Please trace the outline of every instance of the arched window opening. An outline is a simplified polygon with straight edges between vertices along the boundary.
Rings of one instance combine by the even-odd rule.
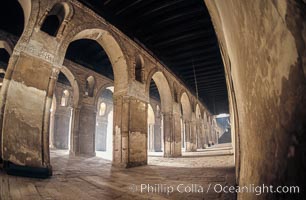
[[[174,102],[177,103],[178,103],[178,97],[177,90],[174,86],[174,94],[173,92],[174,96],[173,94],[174,98]]]
[[[89,97],[93,97],[94,93],[95,82],[95,78],[93,76],[89,76],[86,81],[85,95]]]
[[[142,83],[143,81],[143,59],[139,54],[136,58],[135,65],[135,80]]]
[[[75,99],[78,94],[78,88],[72,85],[74,78],[66,69],[63,65],[63,71],[60,72],[54,89],[54,94],[52,104],[50,111],[49,136],[49,143],[51,151],[62,150],[66,151],[71,150],[72,144],[73,144],[71,140],[73,132],[73,126],[72,126],[74,111],[74,103]]]
[[[78,64],[83,67],[98,73],[112,80],[114,80],[114,76],[113,67],[108,56],[108,55],[100,43],[95,40],[89,39],[80,39],[72,42],[69,46],[66,55],[66,59],[67,59]]]
[[[156,116],[159,117],[160,117],[160,108],[158,104],[156,107]]]
[[[160,154],[163,154],[167,156],[169,152],[167,149],[169,146],[165,145],[164,134],[165,128],[164,123],[164,115],[170,111],[170,106],[173,101],[170,87],[168,82],[166,78],[162,72],[155,72],[147,86],[149,89],[150,104],[155,106],[153,110],[155,115],[154,126],[153,126],[148,123],[148,129],[149,133],[147,138],[149,143],[148,154],[150,156],[151,151],[158,152],[164,152]],[[151,109],[149,106],[147,112],[151,113]],[[148,122],[150,121],[148,118]]]
[[[56,36],[60,26],[60,22],[59,18],[55,15],[50,15],[49,17],[48,15],[44,22],[41,28],[42,31],[50,35],[51,36],[55,37]]]
[[[61,102],[61,106],[67,106],[68,104],[69,96],[70,94],[68,90],[64,90],[62,95]]]
[[[64,6],[61,4],[56,4],[47,15],[44,20],[44,21],[41,26],[41,31],[42,31],[50,35],[51,36],[56,37],[57,34],[64,19],[66,14]]]
[[[112,160],[113,144],[112,145],[113,137],[113,87],[107,87],[107,88],[103,90],[101,94],[99,94],[99,97],[97,103],[96,127],[95,136],[95,147],[96,155],[103,158],[108,160]]]
[[[155,149],[156,144],[154,136],[155,120],[155,116],[154,111],[150,103],[149,105],[148,103],[147,123],[147,128],[148,128],[147,132],[148,144],[148,151],[150,152],[154,152],[156,148]]]
[[[100,102],[99,112],[99,116],[104,116],[106,112],[106,105],[103,101],[101,104]]]

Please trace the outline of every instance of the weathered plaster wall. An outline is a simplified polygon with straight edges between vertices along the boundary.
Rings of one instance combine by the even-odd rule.
[[[243,186],[248,184],[299,185],[304,192],[305,183],[302,179],[305,175],[305,140],[306,98],[305,64],[306,53],[305,44],[306,38],[305,1],[268,1],[263,0],[247,1],[230,0],[226,1],[218,0],[205,0],[212,18],[219,40],[222,52],[226,65],[227,79],[228,83],[234,82],[232,86],[235,96],[231,96],[231,103],[237,105],[238,112],[236,117],[239,121],[239,143],[237,143],[240,154],[240,160],[237,164],[239,185]],[[253,194],[240,193],[237,199],[287,199],[294,196],[264,194],[257,196]]]

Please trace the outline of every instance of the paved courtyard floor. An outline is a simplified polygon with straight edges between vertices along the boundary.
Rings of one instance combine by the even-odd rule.
[[[235,199],[235,195],[215,192],[213,188],[220,189],[220,185],[234,185],[234,179],[235,175],[233,155],[221,153],[212,149],[211,154],[198,152],[191,153],[181,158],[165,158],[158,156],[149,157],[149,165],[127,169],[119,169],[111,167],[111,161],[96,157],[90,158],[69,156],[67,152],[58,150],[52,152],[53,177],[46,179],[39,179],[10,176],[0,170],[0,200],[34,200],[38,199],[51,200],[109,200],[113,199],[124,200],[150,199],[155,200],[171,199],[176,200],[210,200],[219,199],[230,200]]]

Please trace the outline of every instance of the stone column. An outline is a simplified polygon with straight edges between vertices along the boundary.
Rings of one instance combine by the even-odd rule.
[[[202,135],[201,126],[200,119],[197,120],[196,129],[196,139],[197,137],[196,143],[196,147],[197,149],[201,149],[202,147],[203,140],[202,139]]]
[[[87,156],[95,156],[95,138],[96,118],[96,105],[84,104],[81,107],[79,115],[79,154]]]
[[[6,81],[5,85],[6,89],[1,96],[1,104],[4,115],[1,116],[3,120],[2,127],[2,137],[3,150],[2,155],[4,161],[18,165],[33,167],[46,168],[46,172],[52,173],[51,172],[49,153],[49,126],[50,110],[53,96],[54,88],[59,70],[53,67],[52,63],[31,55],[27,53],[21,52],[19,56],[13,61],[8,69],[8,75],[11,79]]]
[[[101,102],[105,103],[106,107],[105,111],[101,117],[100,114],[100,108],[98,109],[96,118],[96,122],[95,141],[95,149],[98,151],[108,151],[107,149],[108,143],[107,143],[111,137],[112,131],[110,134],[108,131],[110,127],[111,125],[112,127],[112,122],[109,121],[109,116],[110,114],[113,110],[113,100],[111,99],[101,99],[101,100],[98,104],[99,106]],[[114,118],[110,119],[113,120],[113,119]]]
[[[211,125],[212,124],[208,123],[208,131],[207,129],[208,137],[208,142],[210,146],[212,143],[212,130]]]
[[[71,113],[71,107],[64,107],[59,104],[58,105],[55,114],[54,118],[55,122],[54,120],[53,144],[55,148],[60,149],[68,149],[69,147],[69,139],[71,128],[70,129]]]
[[[192,150],[191,135],[191,128],[190,124],[191,125],[190,121],[185,120],[185,134],[186,144],[185,151],[187,152],[191,152]]]
[[[147,111],[148,103],[138,99],[134,97],[117,95],[113,97],[114,99],[114,118],[113,139],[114,143],[113,148],[113,165],[120,167],[130,167],[143,165],[147,165]]]
[[[164,142],[164,156],[167,157],[172,157],[170,156],[174,154],[174,145],[173,141],[174,141],[173,129],[173,125],[172,123],[173,117],[172,113],[163,113],[163,118]]]
[[[164,156],[167,157],[177,157],[181,156],[181,139],[180,120],[180,116],[175,115],[177,114],[169,113],[163,113],[164,125]]]
[[[206,145],[205,147],[206,141],[205,127],[205,123],[203,121],[199,122],[201,123],[201,135],[202,141],[201,148],[205,149]]]
[[[150,123],[151,124],[148,124],[147,136],[148,144],[148,151],[150,152],[154,152],[154,145],[155,141],[153,137],[154,137],[154,124]]]
[[[161,117],[159,116],[155,116],[154,133],[154,148],[155,152],[161,152],[162,150],[162,145],[161,128],[162,128],[161,125]]]
[[[178,103],[174,103],[173,108],[173,129],[174,141],[173,139],[174,147],[174,154],[171,156],[175,157],[178,157],[182,155],[182,145],[181,126],[181,115],[180,106]]]
[[[50,123],[49,136],[50,140],[49,138],[49,144],[50,148],[54,148],[54,143],[53,145],[54,137],[54,127],[55,129],[54,125],[55,126],[54,122],[55,118],[55,111],[52,111],[50,115]]]
[[[106,142],[107,136],[108,118],[108,114],[104,113],[106,114],[103,116],[97,116],[97,119],[96,124],[97,122],[96,129],[95,142],[96,150],[99,151],[106,151]]]
[[[191,150],[190,148],[191,151],[196,151],[197,147],[196,141],[197,139],[197,123],[195,119],[193,119],[190,123],[190,144],[191,148],[190,146]]]
[[[205,149],[208,145],[208,140],[207,135],[208,137],[207,132],[207,122],[204,121],[203,123],[203,127],[204,133],[203,132],[204,136],[204,147]]]
[[[71,127],[71,136],[70,141],[71,139],[70,148],[70,155],[78,155],[80,153],[79,144],[79,129],[80,109],[78,106],[77,108],[73,108],[72,112]]]

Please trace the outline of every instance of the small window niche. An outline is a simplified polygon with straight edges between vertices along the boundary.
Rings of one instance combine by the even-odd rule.
[[[85,95],[89,97],[93,97],[94,95],[95,79],[93,76],[89,76],[86,81],[85,94]]]
[[[61,102],[61,106],[66,107],[64,106],[68,106],[68,103],[70,94],[68,90],[64,90],[62,95]]]
[[[73,8],[69,3],[61,2],[63,3],[59,3],[55,4],[51,10],[47,10],[44,15],[42,23],[40,23],[40,30],[46,33],[51,36],[56,37],[59,35],[61,35],[65,28],[67,24],[71,19],[73,14]]]
[[[101,102],[99,108],[99,116],[104,116],[106,112],[106,104],[103,102]]]
[[[143,83],[144,79],[143,81],[144,66],[144,62],[143,59],[139,54],[137,57],[136,55],[135,66],[135,80],[139,82]]]
[[[173,89],[173,99],[175,103],[178,103],[178,96],[176,84],[174,82]]]

